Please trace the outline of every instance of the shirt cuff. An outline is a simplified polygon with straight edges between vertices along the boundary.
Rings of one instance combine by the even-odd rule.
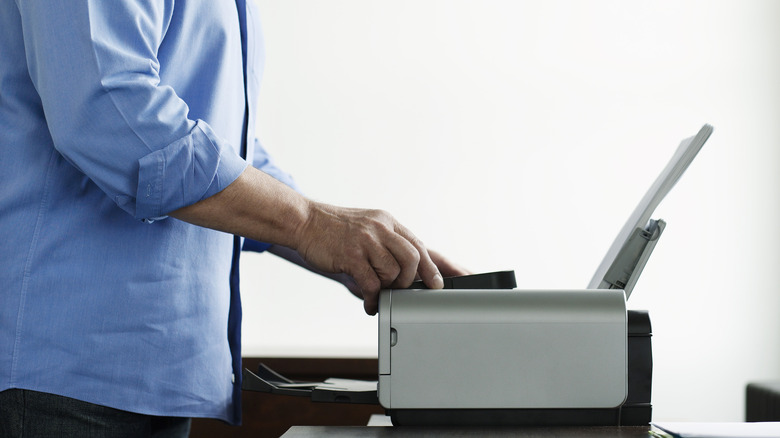
[[[164,148],[151,153],[139,159],[139,167],[135,217],[146,221],[163,218],[166,214],[179,208],[187,206],[218,193],[234,181],[246,168],[247,162],[239,156],[231,146],[217,137],[206,123],[199,120],[188,135],[175,141]]]

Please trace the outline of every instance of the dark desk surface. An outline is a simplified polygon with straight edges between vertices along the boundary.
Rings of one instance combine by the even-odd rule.
[[[543,428],[535,427],[513,428],[431,428],[409,427],[381,427],[369,426],[361,427],[339,426],[293,426],[281,437],[286,438],[330,437],[352,438],[401,437],[407,438],[460,437],[507,437],[530,438],[611,438],[615,437],[624,438],[644,438],[651,437],[650,426],[618,427],[547,427]]]

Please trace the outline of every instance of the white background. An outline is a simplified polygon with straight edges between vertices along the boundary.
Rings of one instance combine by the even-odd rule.
[[[584,288],[618,229],[684,137],[693,136],[705,122],[716,127],[711,139],[654,216],[669,223],[629,303],[630,308],[649,310],[653,322],[654,420],[741,421],[744,417],[744,385],[751,380],[780,379],[780,57],[780,1],[592,1],[258,0],[266,41],[266,66],[259,117],[260,138],[311,198],[339,205],[387,209],[426,242],[474,271],[515,269],[520,288]],[[242,260],[245,356],[376,357],[376,319],[363,315],[361,303],[340,286],[267,255],[245,254]]]

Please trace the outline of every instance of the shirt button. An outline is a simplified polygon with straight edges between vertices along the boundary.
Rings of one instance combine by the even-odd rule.
[[[235,378],[235,374],[233,372],[231,375],[231,381],[234,385],[236,380]]]

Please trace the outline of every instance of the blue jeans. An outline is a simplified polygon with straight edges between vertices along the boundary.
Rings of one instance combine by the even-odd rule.
[[[5,438],[28,437],[71,437],[116,438],[147,437],[161,438],[185,437],[189,435],[191,420],[187,418],[150,416],[128,412],[93,404],[57,395],[21,389],[10,389],[0,392],[0,437]]]

